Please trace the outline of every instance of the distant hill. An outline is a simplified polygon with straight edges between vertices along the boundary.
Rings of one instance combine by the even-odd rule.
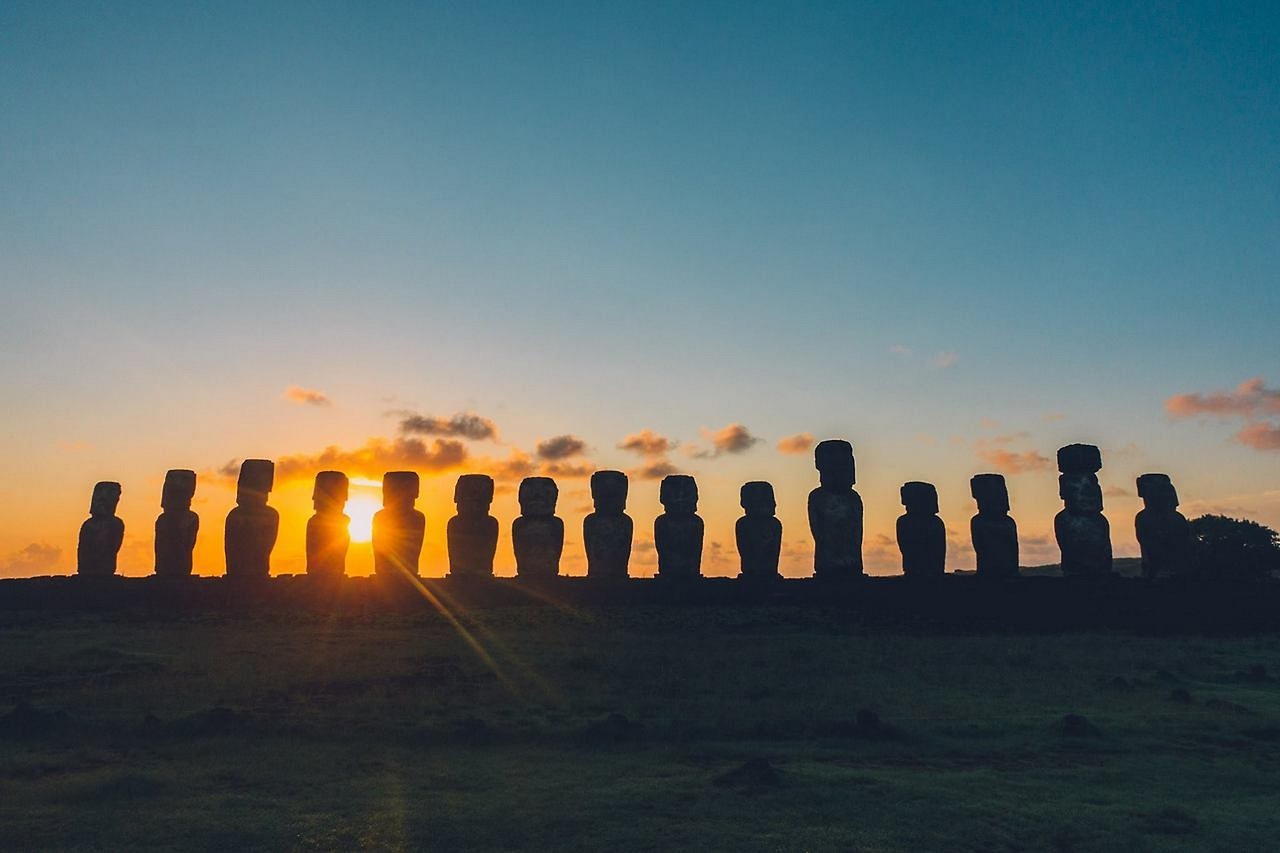
[[[1113,573],[1125,577],[1141,577],[1141,559],[1137,557],[1129,557],[1127,558],[1114,558],[1113,563]],[[1021,567],[1020,572],[1023,576],[1038,577],[1060,577],[1062,573],[1060,563]]]

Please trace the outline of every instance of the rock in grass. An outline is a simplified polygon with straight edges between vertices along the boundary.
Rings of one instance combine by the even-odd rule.
[[[778,788],[782,783],[782,774],[763,757],[754,757],[739,766],[716,776],[714,781],[716,785],[747,789]]]
[[[1061,719],[1061,733],[1068,737],[1097,737],[1101,735],[1101,730],[1081,714],[1069,713]]]

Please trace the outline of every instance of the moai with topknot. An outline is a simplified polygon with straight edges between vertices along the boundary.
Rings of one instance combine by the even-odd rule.
[[[498,534],[498,522],[489,512],[494,493],[494,481],[490,476],[481,474],[464,474],[456,482],[454,498],[458,513],[447,523],[447,542],[450,570],[450,575],[462,577],[492,577]]]
[[[375,573],[379,578],[398,579],[417,576],[419,561],[425,537],[425,515],[414,507],[420,491],[420,476],[414,471],[395,471],[384,474],[382,485],[383,509],[375,513],[372,520],[372,543]]]
[[[1060,496],[1066,508],[1055,516],[1055,534],[1061,553],[1061,565],[1064,576],[1108,576],[1112,571],[1112,550],[1108,520],[1102,515],[1103,497],[1097,474],[1102,466],[1100,451],[1095,445],[1073,444],[1059,449],[1057,456],[1059,471]]]
[[[658,578],[668,580],[689,580],[699,578],[704,536],[704,521],[696,514],[698,499],[697,483],[690,475],[668,475],[662,481],[660,487],[660,499],[665,511],[655,519],[654,539],[658,563]]]
[[[584,518],[583,537],[587,560],[587,574],[589,578],[607,580],[625,580],[628,576],[628,567],[633,537],[633,521],[625,512],[628,489],[628,477],[622,471],[602,470],[593,473],[589,482],[595,510]]]
[[[942,577],[945,572],[946,538],[945,526],[938,514],[939,509],[937,491],[933,484],[915,481],[903,484],[900,491],[901,501],[907,511],[897,519],[896,530],[904,574],[909,577]]]
[[[258,580],[268,578],[270,570],[270,556],[278,537],[279,513],[266,503],[273,486],[275,463],[264,459],[247,459],[241,465],[237,487],[236,505],[226,517],[224,543],[227,578],[241,580]]]
[[[815,449],[815,464],[820,474],[820,486],[810,493],[808,501],[809,522],[815,545],[814,560],[815,576],[822,579],[846,579],[863,576],[862,542],[863,538],[863,501],[853,487],[855,481],[855,464],[852,445],[845,440],[828,440],[818,444]]]
[[[541,580],[557,577],[564,543],[564,522],[555,515],[559,489],[553,479],[546,477],[529,477],[522,480],[517,494],[522,514],[512,523],[512,538],[518,577],[522,579]]]
[[[349,480],[344,473],[336,471],[322,471],[316,474],[312,496],[315,513],[308,521],[306,529],[306,571],[308,575],[321,578],[336,578],[345,575],[345,561],[350,545],[349,518],[343,511],[349,496]]]
[[[1009,514],[1010,506],[1005,478],[999,474],[979,474],[971,477],[971,493],[978,505],[978,513],[971,518],[971,536],[976,558],[976,571],[979,576],[992,578],[1015,577],[1019,574],[1019,547],[1016,523]]]
[[[1144,503],[1144,509],[1138,512],[1135,519],[1136,534],[1140,547],[1143,576],[1151,578],[1161,575],[1179,576],[1189,574],[1193,544],[1192,534],[1189,522],[1177,509],[1179,502],[1177,492],[1168,475],[1157,473],[1148,473],[1137,477],[1137,493]]]
[[[155,524],[155,574],[159,577],[189,577],[193,567],[192,554],[199,528],[199,517],[191,508],[196,486],[196,473],[191,470],[176,469],[167,471],[162,490],[162,512],[157,518]]]
[[[98,577],[115,575],[117,568],[117,557],[123,541],[124,523],[115,514],[121,494],[120,483],[105,481],[96,484],[92,494],[89,518],[82,524],[79,532],[77,554],[77,574],[85,576]]]
[[[772,484],[761,481],[744,483],[740,492],[740,504],[745,514],[736,522],[735,533],[741,568],[741,577],[745,580],[772,580],[780,577],[778,569],[782,537],[782,525],[776,514],[776,501]]]

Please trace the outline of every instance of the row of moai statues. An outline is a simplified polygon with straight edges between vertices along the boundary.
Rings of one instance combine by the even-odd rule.
[[[814,542],[814,574],[822,580],[862,577],[863,503],[855,489],[856,471],[852,445],[840,439],[817,444],[814,457],[821,484],[809,494],[808,515]],[[1097,447],[1076,444],[1058,450],[1059,492],[1065,507],[1054,519],[1064,576],[1109,575],[1112,563],[1109,523],[1102,514],[1101,455]],[[274,463],[254,458],[241,463],[235,506],[227,516],[224,541],[227,576],[234,578],[267,578],[279,527],[279,515],[267,502],[274,482]],[[374,573],[382,577],[415,577],[425,537],[425,517],[415,506],[421,484],[415,471],[396,471],[383,476],[383,508],[373,518]],[[583,534],[588,578],[627,579],[635,527],[625,511],[630,481],[622,471],[595,471],[589,481],[595,510],[584,519]],[[489,512],[494,495],[494,479],[478,473],[459,476],[453,497],[458,510],[445,529],[450,576],[492,577],[499,523]],[[705,524],[697,514],[698,488],[692,476],[676,474],[663,478],[659,495],[664,511],[653,523],[659,579],[686,580],[700,577]],[[555,515],[559,489],[550,477],[528,477],[517,491],[521,514],[511,525],[518,577],[528,579],[556,578],[563,550],[564,522]],[[1135,521],[1146,576],[1186,573],[1191,541],[1189,522],[1177,511],[1178,497],[1167,474],[1144,474],[1136,481],[1144,506]],[[978,473],[970,481],[978,512],[969,522],[979,576],[1016,577],[1019,571],[1018,536],[1003,475]],[[895,525],[904,575],[925,578],[944,575],[947,541],[934,484],[910,481],[900,488],[904,512]],[[324,471],[316,475],[313,496],[314,510],[306,531],[306,570],[311,576],[343,577],[350,540],[345,506],[350,482],[342,472]],[[191,509],[197,478],[192,470],[172,470],[166,475],[155,533],[155,572],[164,577],[190,576],[199,518]],[[743,579],[777,579],[782,536],[772,484],[755,480],[742,485],[739,499],[745,514],[734,525]],[[95,486],[90,517],[80,529],[78,572],[87,575],[113,575],[125,528],[114,514],[121,492],[119,483],[103,482]]]

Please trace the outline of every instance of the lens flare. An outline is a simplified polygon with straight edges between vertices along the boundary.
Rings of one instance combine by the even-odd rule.
[[[352,542],[370,542],[372,537],[372,524],[374,514],[382,508],[381,501],[371,496],[358,495],[350,498],[346,504],[345,511],[350,518],[350,535]]]

